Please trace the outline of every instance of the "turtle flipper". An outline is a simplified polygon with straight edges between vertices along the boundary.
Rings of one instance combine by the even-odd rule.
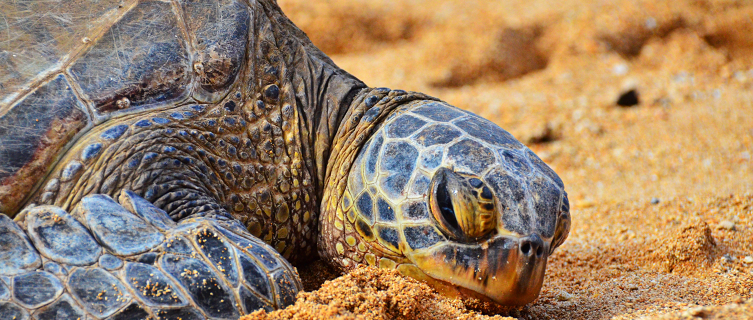
[[[278,253],[243,229],[239,230],[233,221],[199,217],[185,219],[177,223],[172,221],[166,213],[132,192],[123,191],[117,202],[108,196],[99,194],[87,196],[69,213],[56,206],[39,206],[24,210],[15,221],[0,214],[0,319],[7,319],[65,319],[69,318],[118,319],[166,318],[199,319],[209,318],[234,319],[258,309],[273,310],[293,303],[301,285],[296,272]]]

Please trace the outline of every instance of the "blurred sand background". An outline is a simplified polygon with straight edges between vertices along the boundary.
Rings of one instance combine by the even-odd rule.
[[[443,298],[424,285],[389,272],[362,268],[322,285],[322,281],[339,276],[319,263],[299,269],[308,289],[293,307],[269,314],[259,312],[249,317],[256,319],[481,319],[508,316],[527,319],[684,318],[753,318],[753,56],[753,0],[686,0],[676,1],[584,0],[474,1],[452,0],[347,0],[339,1],[277,0],[286,13],[336,64],[371,85],[425,92],[494,121],[528,145],[562,177],[571,200],[573,225],[569,238],[550,259],[541,297],[529,306],[513,309],[498,308],[484,303]]]

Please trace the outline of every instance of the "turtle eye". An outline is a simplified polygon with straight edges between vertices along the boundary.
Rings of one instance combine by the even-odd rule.
[[[571,225],[571,219],[569,211],[569,202],[566,194],[565,193],[563,200],[554,235],[550,249],[550,254],[559,246],[564,243],[569,234],[569,232]]]
[[[438,172],[432,187],[432,193],[433,197],[432,206],[432,213],[442,228],[448,235],[456,236],[462,236],[462,231],[457,220],[455,210],[449,188],[450,182],[448,178],[448,175],[443,172]]]
[[[480,180],[476,178],[469,178],[446,169],[439,169],[435,175],[431,183],[429,200],[432,214],[444,233],[451,238],[458,240],[476,240],[488,236],[496,227],[496,212],[491,190]]]

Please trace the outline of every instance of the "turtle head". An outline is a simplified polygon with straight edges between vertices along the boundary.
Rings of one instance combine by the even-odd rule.
[[[491,301],[504,305],[523,305],[532,301],[538,296],[542,285],[548,257],[566,238],[569,230],[570,220],[566,194],[555,187],[537,181],[525,186],[511,181],[513,177],[494,174],[485,176],[474,173],[455,172],[452,168],[440,167],[434,174],[429,187],[426,199],[432,223],[445,240],[425,248],[418,244],[433,242],[431,232],[413,232],[404,236],[409,244],[403,254],[416,266],[407,274],[431,284],[439,291],[451,296],[468,296]],[[497,173],[502,170],[491,170]]]
[[[436,101],[418,101],[401,106],[391,114],[362,147],[348,174],[347,186],[329,223],[343,231],[331,245],[333,260],[346,267],[361,263],[396,269],[404,274],[428,283],[442,293],[452,296],[468,296],[507,305],[522,305],[533,301],[538,295],[542,285],[548,257],[567,237],[570,226],[569,204],[561,179],[529,149],[495,124],[476,115]],[[325,226],[324,231],[334,230]]]

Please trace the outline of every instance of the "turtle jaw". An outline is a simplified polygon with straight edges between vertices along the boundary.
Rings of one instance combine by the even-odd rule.
[[[446,242],[425,250],[411,252],[407,256],[425,276],[412,272],[408,275],[431,283],[441,293],[451,296],[466,296],[494,302],[501,305],[519,306],[529,303],[537,298],[542,286],[549,252],[547,244],[543,242],[539,236],[535,234],[527,237],[498,236],[481,243],[469,244]]]

